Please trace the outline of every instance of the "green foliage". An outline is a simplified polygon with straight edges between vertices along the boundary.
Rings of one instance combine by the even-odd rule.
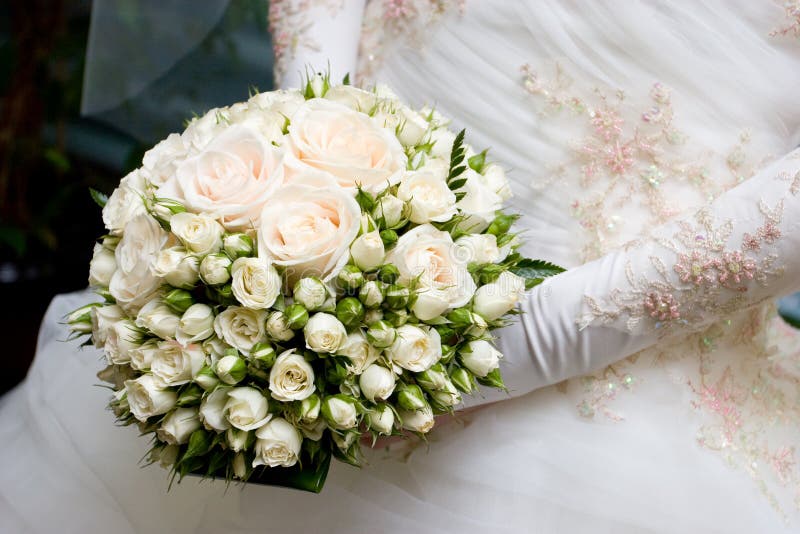
[[[89,188],[90,196],[94,201],[100,208],[104,208],[106,206],[108,199],[108,195],[102,193],[93,188]]]
[[[542,260],[522,259],[509,269],[513,273],[526,279],[526,288],[531,288],[541,283],[545,278],[556,275],[564,271],[565,269],[549,262]]]

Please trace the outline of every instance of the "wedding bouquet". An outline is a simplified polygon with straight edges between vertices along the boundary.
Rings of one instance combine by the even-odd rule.
[[[182,135],[172,134],[145,154],[140,168],[127,175],[109,198],[95,192],[108,233],[96,245],[90,267],[90,283],[106,301],[78,309],[67,319],[76,334],[90,334],[89,343],[104,350],[108,365],[98,376],[112,386],[111,408],[122,424],[135,424],[153,439],[149,458],[181,477],[191,474],[293,486],[319,492],[332,456],[357,466],[361,461],[361,437],[430,432],[435,415],[451,411],[479,384],[503,389],[499,366],[502,354],[493,347],[491,331],[506,324],[524,290],[561,269],[545,262],[525,259],[517,251],[520,239],[510,230],[516,217],[501,210],[511,193],[502,169],[464,143],[464,132],[454,135],[436,110],[412,111],[384,87],[366,91],[316,75],[300,90],[254,94],[247,102],[213,110],[191,121]]]

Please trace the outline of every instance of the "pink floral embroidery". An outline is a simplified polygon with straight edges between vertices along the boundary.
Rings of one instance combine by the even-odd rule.
[[[776,37],[777,36],[791,37],[800,39],[800,0],[790,0],[785,2],[785,16],[788,21],[785,25],[770,32],[770,36]]]

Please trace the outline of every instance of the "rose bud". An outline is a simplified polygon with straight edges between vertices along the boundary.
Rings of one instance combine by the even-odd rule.
[[[216,365],[216,373],[221,381],[229,385],[235,384],[243,380],[247,373],[246,362],[241,358],[234,355],[228,355],[220,359]]]
[[[384,435],[390,435],[393,429],[395,417],[391,407],[384,403],[382,403],[366,413],[366,419],[368,427],[374,431]]]
[[[388,347],[392,345],[397,337],[397,333],[394,327],[389,322],[381,320],[370,325],[366,333],[367,338],[375,347],[380,349]]]
[[[314,277],[302,278],[296,282],[293,290],[294,302],[303,306],[310,311],[318,311],[325,303],[329,296],[328,289],[322,281]]]
[[[365,369],[363,373],[359,376],[359,384],[362,393],[365,398],[373,402],[387,399],[394,392],[396,379],[394,373],[390,370],[382,366],[376,364],[372,364]]]
[[[336,316],[347,328],[353,328],[361,324],[365,314],[365,310],[364,307],[358,299],[353,297],[348,297],[340,300],[336,307]]]
[[[499,361],[503,356],[501,352],[496,349],[486,340],[475,340],[470,342],[460,350],[460,357],[463,365],[476,376],[482,378],[499,367]]]
[[[199,273],[203,282],[209,285],[221,285],[226,283],[231,279],[230,270],[232,262],[226,254],[219,253],[211,254],[204,257],[200,264]]]
[[[234,233],[224,237],[223,242],[223,248],[230,258],[236,259],[242,257],[248,257],[253,255],[254,251],[253,241],[251,237],[243,233]]]
[[[382,282],[378,281],[366,281],[359,291],[359,299],[364,306],[368,308],[376,308],[380,306],[384,299],[384,286]]]

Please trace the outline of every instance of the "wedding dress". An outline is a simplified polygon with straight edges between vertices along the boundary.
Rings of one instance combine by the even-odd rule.
[[[88,297],[83,293],[56,298],[44,319],[36,359],[26,382],[0,400],[0,515],[4,531],[220,532],[224,531],[375,532],[796,532],[800,527],[800,336],[775,315],[774,299],[800,286],[800,104],[800,4],[763,2],[631,2],[386,0],[317,2],[272,2],[271,13],[277,67],[286,84],[308,63],[329,62],[333,73],[356,72],[361,82],[381,81],[414,105],[431,104],[467,131],[474,147],[491,146],[490,157],[509,168],[528,253],[571,268],[534,289],[524,303],[522,322],[502,332],[498,344],[507,357],[502,369],[514,397],[442,423],[425,445],[410,442],[371,452],[363,470],[335,464],[321,496],[252,485],[240,488],[187,479],[167,493],[165,471],[135,465],[148,446],[131,428],[114,428],[112,414],[103,411],[108,392],[94,386],[99,355],[59,341],[67,336],[58,319]],[[502,399],[487,392],[483,401]]]

